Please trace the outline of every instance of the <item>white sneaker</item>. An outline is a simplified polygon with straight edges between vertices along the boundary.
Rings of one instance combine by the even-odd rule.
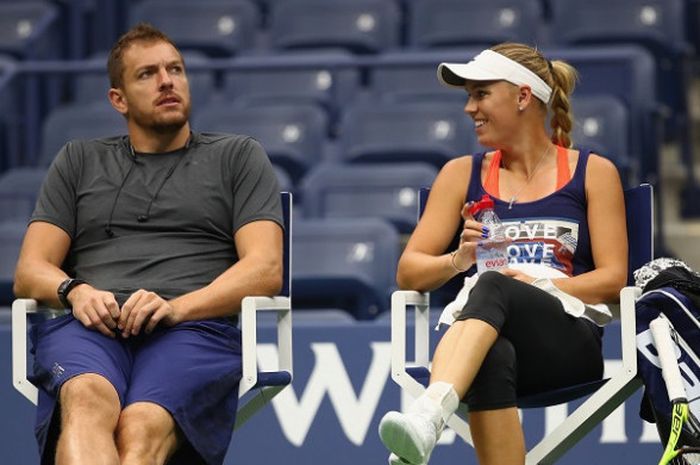
[[[422,465],[427,463],[432,451],[444,428],[444,422],[442,418],[441,409],[437,404],[429,399],[422,397],[415,402],[406,414],[394,411],[388,412],[382,419],[379,426],[380,437],[384,445],[400,460],[392,462],[390,456],[390,464],[395,465]]]

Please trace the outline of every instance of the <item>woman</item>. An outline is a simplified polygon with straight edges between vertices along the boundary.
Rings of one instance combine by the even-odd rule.
[[[437,75],[443,84],[463,88],[470,94],[464,111],[473,119],[479,143],[494,150],[451,160],[445,165],[434,182],[424,214],[409,241],[398,265],[397,282],[402,289],[434,290],[475,264],[476,244],[489,234],[486,227],[472,218],[465,203],[479,200],[485,192],[494,198],[496,212],[505,225],[511,268],[483,273],[478,279],[456,321],[442,338],[434,354],[430,386],[406,413],[388,412],[380,424],[380,437],[392,453],[390,463],[426,464],[447,418],[456,410],[460,398],[469,405],[469,422],[480,465],[524,465],[526,449],[516,407],[516,397],[602,378],[603,366],[600,323],[607,318],[590,305],[616,301],[627,276],[627,240],[623,194],[619,176],[613,164],[600,156],[571,148],[570,130],[573,126],[569,98],[577,78],[576,70],[562,61],[549,61],[536,50],[523,44],[505,43],[484,51],[467,64],[440,64]],[[561,271],[561,278],[545,279],[538,275],[543,268]],[[457,250],[447,250],[460,224],[461,232]],[[546,127],[548,109],[551,115],[551,136]],[[519,264],[536,264],[527,274]]]

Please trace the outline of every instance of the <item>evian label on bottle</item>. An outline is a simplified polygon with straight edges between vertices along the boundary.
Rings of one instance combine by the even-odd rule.
[[[507,244],[503,241],[493,241],[487,240],[479,243],[476,248],[477,272],[480,274],[487,271],[496,271],[501,269],[507,267],[509,262],[506,249]]]

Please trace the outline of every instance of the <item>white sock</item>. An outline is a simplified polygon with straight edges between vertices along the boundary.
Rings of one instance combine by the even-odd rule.
[[[440,406],[443,419],[446,421],[457,409],[459,404],[459,398],[452,384],[440,381],[430,384],[423,395],[431,400]]]

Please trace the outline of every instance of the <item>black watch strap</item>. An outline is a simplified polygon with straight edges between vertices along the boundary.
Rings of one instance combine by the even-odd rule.
[[[75,287],[81,284],[85,284],[86,282],[79,279],[69,278],[60,283],[57,292],[59,300],[64,308],[68,309],[72,309],[72,305],[69,301],[67,297],[71,290]]]

